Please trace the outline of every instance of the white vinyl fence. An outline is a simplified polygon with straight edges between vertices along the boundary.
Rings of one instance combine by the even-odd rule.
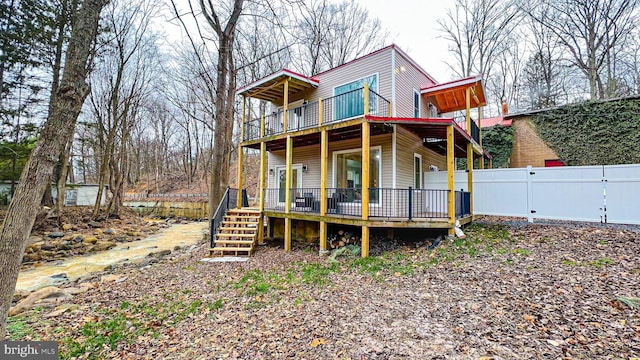
[[[577,167],[523,168],[473,170],[473,214],[526,217],[532,222],[534,218],[630,224],[640,224],[640,164],[632,165],[584,166]],[[425,189],[447,189],[447,171],[436,172],[425,172]],[[455,171],[455,190],[467,190],[467,171]]]

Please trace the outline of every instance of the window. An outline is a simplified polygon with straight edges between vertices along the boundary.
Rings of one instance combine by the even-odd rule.
[[[352,149],[354,150],[338,151],[334,152],[333,160],[334,168],[334,183],[340,196],[340,202],[359,202],[361,198],[362,180],[362,156],[361,149]],[[378,188],[380,184],[381,147],[371,147],[370,154],[370,184],[369,188]],[[370,191],[370,203],[378,203],[378,191]]]
[[[363,88],[365,83],[369,83],[369,89],[375,91],[378,89],[377,78],[377,74],[375,74],[356,81],[339,86],[334,89],[334,94],[336,97],[334,99],[334,120],[341,120],[365,114],[364,113],[364,93]],[[377,111],[377,97],[369,95],[369,112],[371,113]]]
[[[422,159],[420,154],[414,153],[414,188],[417,189],[421,189],[422,187]]]
[[[419,118],[420,116],[420,95],[418,91],[414,89],[413,92],[413,98],[414,114],[414,118]]]

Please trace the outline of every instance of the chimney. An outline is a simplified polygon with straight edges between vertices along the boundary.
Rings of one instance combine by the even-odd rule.
[[[502,102],[502,114],[503,116],[508,114],[508,105],[506,99],[503,99]]]

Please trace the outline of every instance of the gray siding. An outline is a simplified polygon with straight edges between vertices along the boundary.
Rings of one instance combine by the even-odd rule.
[[[302,186],[306,188],[320,188],[320,175],[321,171],[320,156],[320,145],[313,145],[302,147],[294,147],[293,154],[293,164],[304,164],[308,166],[308,171],[302,175]],[[371,146],[381,146],[381,179],[382,183],[380,187],[392,187],[392,145],[391,134],[384,134],[371,137]],[[329,148],[328,176],[327,187],[333,187],[333,152],[336,151],[353,149],[361,147],[361,138],[343,141],[330,143]],[[268,153],[268,169],[274,169],[278,166],[284,166],[286,161],[284,150]],[[267,184],[267,188],[277,188],[276,177],[269,174]],[[378,184],[372,184],[373,187]]]
[[[396,51],[396,67],[400,69],[403,68],[406,70],[399,72],[396,76],[396,117],[413,117],[413,93],[414,89],[418,91],[422,88],[433,84],[433,82],[419,70],[407,59],[400,53]],[[428,103],[421,101],[421,117],[429,117],[428,112]]]
[[[441,170],[446,170],[446,157],[438,154],[426,148],[422,145],[422,141],[419,137],[398,125],[397,127],[396,147],[397,177],[397,188],[406,188],[414,186],[414,153],[419,153],[422,157],[422,171],[428,171],[430,165],[436,165]],[[428,183],[426,188],[429,188]]]

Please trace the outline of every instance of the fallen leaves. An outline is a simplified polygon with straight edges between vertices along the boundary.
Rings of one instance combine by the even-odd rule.
[[[314,348],[319,346],[320,345],[325,345],[326,343],[325,339],[323,338],[317,338],[313,340],[310,345]]]

